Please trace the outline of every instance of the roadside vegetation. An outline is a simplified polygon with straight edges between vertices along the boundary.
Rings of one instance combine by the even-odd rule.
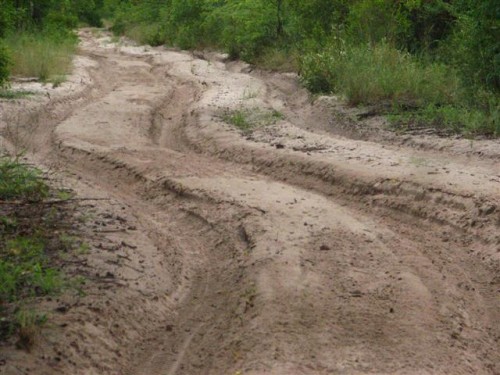
[[[43,311],[38,311],[37,299],[47,296],[57,295],[66,289],[75,287],[75,281],[62,273],[63,258],[75,249],[76,240],[68,244],[67,240],[72,232],[71,219],[74,209],[68,196],[61,198],[61,194],[66,192],[53,189],[48,185],[46,175],[35,168],[22,162],[19,158],[0,157],[0,342],[14,336],[18,347],[29,350],[34,343],[38,333],[48,317]]]
[[[253,110],[245,109],[234,110],[225,112],[221,117],[223,121],[240,129],[244,133],[248,133],[257,128],[274,124],[280,120],[284,119],[283,114],[277,111],[264,111],[257,108],[251,109]]]
[[[339,95],[352,105],[374,106],[377,113],[389,115],[395,127],[405,129],[424,126],[433,127],[445,132],[461,133],[470,136],[500,136],[500,45],[498,39],[500,3],[493,0],[440,0],[434,1],[412,0],[309,0],[151,0],[139,2],[130,0],[103,0],[102,15],[113,21],[113,32],[153,45],[165,44],[185,48],[210,48],[223,49],[233,58],[240,58],[265,68],[298,72],[305,86],[313,92]]]
[[[77,45],[77,38],[73,30],[83,23],[99,26],[101,25],[100,17],[98,13],[98,5],[92,0],[73,0],[65,1],[43,0],[32,1],[26,0],[0,0],[0,88],[7,86],[9,75],[24,77],[35,77],[44,82],[59,83],[71,69],[71,61]]]

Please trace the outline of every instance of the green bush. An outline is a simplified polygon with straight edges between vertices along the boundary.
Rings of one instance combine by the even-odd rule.
[[[213,12],[208,20],[208,24],[212,26],[211,30],[217,30],[210,33],[218,37],[219,42],[233,58],[242,58],[246,60],[252,59],[259,55],[267,45],[269,46],[276,42],[278,37],[276,28],[275,9],[270,1],[243,0],[231,2]],[[223,25],[222,29],[219,25]]]
[[[12,74],[21,76],[36,77],[44,81],[63,76],[70,73],[72,60],[73,55],[76,49],[76,40],[72,34],[66,35],[46,32],[37,34],[31,33],[25,33],[14,35],[10,35],[6,38],[6,42],[12,52]]]
[[[165,34],[163,30],[162,25],[158,24],[138,24],[126,29],[123,29],[123,34],[141,44],[145,44],[153,46],[158,46],[164,44],[166,41]]]
[[[337,37],[335,42],[327,49],[319,53],[306,54],[303,58],[301,64],[302,81],[312,92],[332,92],[344,95],[351,104],[365,104],[388,103],[397,107],[418,107],[429,104],[435,104],[439,105],[452,103],[461,92],[460,82],[455,72],[444,65],[436,63],[424,63],[407,53],[402,52],[386,43],[381,43],[374,46],[366,45],[348,46],[342,38]]]
[[[477,87],[485,87],[498,93],[500,90],[500,45],[498,35],[500,28],[500,3],[494,0],[476,1],[461,0],[457,3],[463,3],[464,12],[459,14],[457,24],[452,38],[443,49],[451,56],[451,62],[462,72],[462,76],[467,85]]]
[[[351,5],[347,22],[349,34],[353,37],[356,42],[367,42],[372,44],[387,40],[394,43],[406,33],[410,25],[409,21],[405,15],[401,10],[400,4],[392,0],[360,0]]]
[[[342,95],[352,104],[366,104],[400,113],[405,111],[416,121],[426,121],[433,126],[463,131],[473,134],[498,134],[498,107],[500,83],[500,46],[498,39],[500,3],[494,0],[439,0],[433,1],[411,0],[307,0],[143,0],[103,0],[106,14],[113,14],[115,21],[113,31],[126,34],[142,43],[155,44],[167,43],[184,48],[212,47],[226,50],[232,58],[240,58],[270,69],[289,70],[298,69],[304,83],[313,92],[332,92]],[[484,101],[481,96],[483,91],[488,92],[488,100]]]
[[[485,135],[494,136],[500,135],[500,107],[497,101],[496,107],[485,110],[476,108],[457,105],[446,105],[442,106],[430,105],[416,111],[410,112],[403,112],[390,115],[389,118],[397,128],[431,127],[454,133],[462,133],[469,136]]]
[[[37,170],[23,164],[18,161],[19,160],[8,158],[0,158],[0,200],[9,200],[16,199],[32,201],[39,201],[47,197],[48,193],[48,187],[40,177],[41,173]]]
[[[11,59],[9,55],[9,50],[8,52],[7,48],[1,39],[0,40],[0,88],[2,88],[6,86],[9,77],[11,64]]]
[[[45,253],[45,247],[42,241],[38,239],[29,237],[18,237],[15,239],[7,241],[4,247],[0,249],[0,301],[7,302],[11,302],[23,297],[49,294],[58,291],[63,284],[58,272],[50,268],[44,266],[48,259]]]

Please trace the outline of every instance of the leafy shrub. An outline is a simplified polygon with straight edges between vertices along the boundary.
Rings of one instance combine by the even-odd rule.
[[[472,107],[461,106],[457,105],[446,105],[442,106],[430,105],[416,111],[403,113],[397,113],[389,116],[390,119],[397,128],[431,127],[444,130],[445,132],[460,133],[470,136],[483,135],[496,136],[500,135],[500,107],[497,102],[496,110],[492,107],[490,111],[486,111]]]
[[[164,44],[166,40],[165,38],[165,34],[160,24],[139,24],[123,30],[123,34],[141,44],[147,44],[153,46],[158,46]]]
[[[500,89],[500,44],[498,41],[498,34],[500,27],[500,3],[494,0],[476,1],[461,0],[457,3],[464,3],[465,11],[459,15],[457,25],[453,36],[445,49],[451,56],[452,63],[462,72],[462,76],[465,82],[469,85],[486,87],[499,93]]]
[[[2,41],[1,39],[0,42],[0,88],[4,87],[7,84],[10,72],[11,60],[7,48]]]
[[[305,85],[313,92],[334,92],[344,95],[351,104],[364,104],[389,103],[393,106],[418,107],[428,104],[451,104],[460,93],[460,83],[456,74],[450,69],[443,65],[436,63],[424,63],[409,54],[398,50],[386,43],[381,43],[374,46],[366,45],[348,45],[341,39],[337,37],[336,42],[320,53],[306,54],[302,60],[301,67],[302,79]]]
[[[57,34],[47,33],[32,34],[26,33],[18,35],[11,35],[6,38],[6,42],[12,52],[12,73],[20,76],[37,77],[44,81],[49,80],[56,76],[62,76],[70,72],[72,57],[76,48],[76,40],[73,35],[67,36]]]
[[[44,266],[48,259],[45,253],[45,247],[42,241],[36,238],[26,237],[18,237],[8,241],[0,252],[0,301],[6,301],[11,302],[16,300],[21,297],[27,297],[26,293],[33,295],[44,295],[52,293],[60,289],[62,282],[58,272],[50,268]]]
[[[33,201],[39,201],[48,196],[48,187],[40,177],[40,171],[29,167],[21,163],[17,160],[8,158],[2,158],[0,161],[0,199],[3,200],[17,199]]]
[[[247,60],[251,60],[260,54],[266,46],[270,46],[277,41],[276,17],[274,8],[272,2],[259,0],[239,0],[232,2],[228,2],[225,6],[215,9],[209,16],[207,20],[208,32],[212,37],[212,44],[221,45],[229,53],[232,58],[241,58]]]
[[[349,32],[356,42],[368,42],[373,44],[385,40],[396,42],[400,34],[405,34],[410,26],[409,21],[401,10],[401,8],[397,2],[390,0],[363,0],[352,3],[347,22]]]

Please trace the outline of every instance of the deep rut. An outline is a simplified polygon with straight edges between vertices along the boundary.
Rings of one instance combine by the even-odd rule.
[[[296,122],[326,119],[324,113],[317,114],[292,77],[249,75],[241,62],[228,64],[216,56],[203,60],[183,52],[112,45],[107,38],[97,39],[85,30],[82,34],[82,53],[96,63],[88,71],[93,83],[81,104],[69,100],[64,115],[35,128],[34,151],[76,174],[95,189],[124,204],[137,221],[141,232],[154,246],[151,264],[138,288],[142,298],[133,297],[142,316],[134,316],[134,335],[120,339],[104,332],[102,338],[119,347],[115,365],[100,368],[92,360],[83,368],[72,368],[74,373],[102,373],[135,375],[224,374],[346,374],[376,373],[399,374],[492,374],[500,372],[498,343],[500,314],[498,260],[500,241],[500,168],[497,161],[425,153],[399,147],[343,138],[309,130]],[[244,135],[222,121],[224,112],[246,108],[263,118],[274,110],[284,113],[284,119]],[[105,354],[108,346],[95,343],[95,350]],[[119,289],[113,303],[122,303]],[[148,257],[140,245],[135,252]]]

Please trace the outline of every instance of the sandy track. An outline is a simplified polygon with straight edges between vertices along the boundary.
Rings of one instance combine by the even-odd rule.
[[[85,305],[77,312],[85,324],[59,333],[60,342],[79,342],[66,361],[49,365],[36,358],[41,373],[122,374],[139,375],[172,374],[499,374],[499,338],[500,166],[498,141],[474,143],[474,154],[457,141],[444,152],[415,150],[394,139],[384,142],[375,137],[360,140],[339,136],[323,103],[312,104],[294,77],[251,72],[243,63],[227,63],[218,55],[198,56],[186,53],[139,47],[119,47],[83,31],[81,53],[91,62],[80,68],[89,78],[76,93],[39,110],[37,126],[21,126],[22,140],[44,164],[48,160],[77,175],[80,192],[108,196],[121,207],[120,212],[138,228],[123,234],[127,242],[137,244],[128,250],[127,260],[114,271],[125,286],[91,297],[91,302],[100,306],[98,322]],[[276,110],[285,115],[278,122],[244,135],[221,119],[230,110],[247,110],[261,119]],[[98,268],[103,260],[94,251],[90,256]],[[120,324],[120,333],[108,328],[115,323]]]

